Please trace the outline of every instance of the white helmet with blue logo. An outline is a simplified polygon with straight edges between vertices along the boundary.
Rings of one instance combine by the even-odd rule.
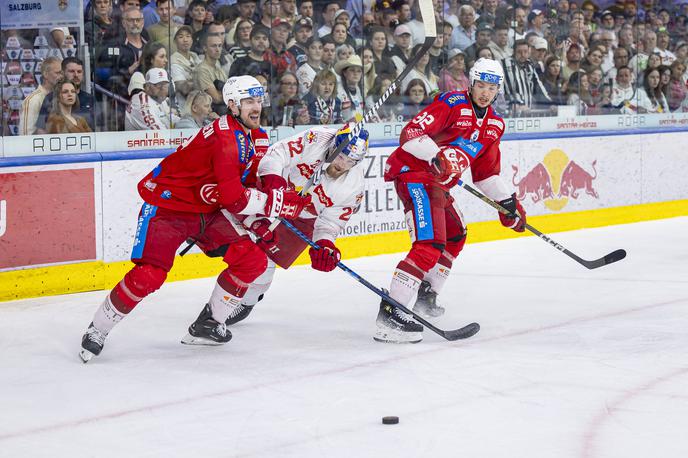
[[[498,61],[486,58],[479,58],[474,64],[470,71],[469,78],[469,86],[473,87],[475,81],[483,81],[488,83],[497,84],[499,92],[502,92],[504,77],[504,72],[502,66]]]
[[[260,82],[252,76],[244,75],[229,78],[223,87],[223,101],[228,105],[230,101],[234,101],[240,108],[242,99],[253,97],[264,97],[265,94],[264,89]]]

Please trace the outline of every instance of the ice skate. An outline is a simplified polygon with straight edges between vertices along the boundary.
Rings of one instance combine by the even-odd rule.
[[[229,316],[225,322],[227,326],[235,324],[245,319],[251,312],[254,306],[245,305],[241,304],[231,311]]]
[[[210,305],[206,304],[204,308],[195,322],[191,324],[188,330],[188,334],[180,342],[189,345],[210,345],[214,346],[224,344],[231,340],[232,336],[231,332],[227,329],[225,323],[220,323],[213,318]]]
[[[83,363],[87,363],[94,357],[99,355],[103,348],[107,333],[102,332],[95,327],[92,322],[91,322],[86,332],[82,338],[82,348],[79,355]]]
[[[373,339],[379,342],[396,343],[419,343],[422,339],[423,326],[413,321],[412,316],[391,305],[383,299],[381,303],[376,322],[377,329]]]
[[[430,283],[426,281],[422,281],[418,293],[417,300],[412,310],[427,319],[436,318],[442,316],[445,312],[446,309],[436,304],[437,297],[437,293],[432,290]]]

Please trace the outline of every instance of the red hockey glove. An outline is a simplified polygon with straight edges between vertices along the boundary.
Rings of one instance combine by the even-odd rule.
[[[526,213],[514,193],[510,198],[500,201],[499,204],[509,211],[512,215],[516,215],[515,217],[506,215],[499,213],[499,217],[502,225],[508,228],[510,228],[517,232],[524,232],[526,221]]]
[[[265,208],[264,215],[272,217],[283,217],[289,219],[293,219],[297,217],[305,207],[309,205],[311,201],[311,196],[307,195],[302,197],[296,191],[285,189],[278,189],[267,192],[268,198]]]
[[[450,148],[444,148],[432,159],[433,173],[439,177],[441,183],[447,183],[456,177],[459,177],[465,169],[469,167],[469,162],[465,155],[461,150],[449,147]]]
[[[277,233],[270,230],[271,221],[265,218],[261,218],[254,221],[250,226],[250,230],[258,237],[257,244],[264,251],[271,253],[273,253],[279,250],[277,245],[278,241]]]
[[[336,265],[341,260],[341,254],[339,249],[330,240],[322,239],[316,242],[320,248],[317,250],[313,248],[310,248],[309,253],[311,259],[312,267],[316,270],[325,272],[329,272],[335,269]]]
[[[268,192],[275,189],[287,189],[288,185],[287,181],[281,176],[274,174],[270,174],[259,177],[259,183],[258,189],[264,192]]]

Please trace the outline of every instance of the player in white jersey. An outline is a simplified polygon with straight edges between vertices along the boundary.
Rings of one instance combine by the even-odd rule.
[[[314,269],[327,272],[334,270],[341,257],[340,251],[335,245],[336,238],[348,222],[351,216],[359,210],[363,197],[365,168],[361,162],[368,150],[368,133],[364,128],[330,163],[324,165],[320,182],[312,190],[312,203],[291,223],[320,245],[320,250],[310,249],[311,264]],[[328,126],[318,126],[280,141],[272,146],[260,161],[257,171],[259,186],[263,191],[288,187],[303,188],[311,176],[325,159],[327,154],[348,138],[350,127],[346,124],[341,130]],[[269,258],[268,269],[251,284],[240,306],[231,312],[226,324],[233,324],[245,318],[271,285],[276,264],[283,268],[288,268],[308,245],[282,224],[273,231],[268,230],[273,220],[259,216],[244,219],[244,225],[260,238],[258,245],[265,250]]]

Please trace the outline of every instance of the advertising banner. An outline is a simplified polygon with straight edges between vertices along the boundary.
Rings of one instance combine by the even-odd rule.
[[[75,27],[80,26],[81,9],[79,0],[7,0],[0,2],[0,16],[2,29],[20,29],[50,27]]]
[[[70,170],[52,170],[0,173],[0,269],[7,269],[58,263],[92,260],[97,259],[96,236],[97,227],[96,222],[95,180],[93,167]]]

